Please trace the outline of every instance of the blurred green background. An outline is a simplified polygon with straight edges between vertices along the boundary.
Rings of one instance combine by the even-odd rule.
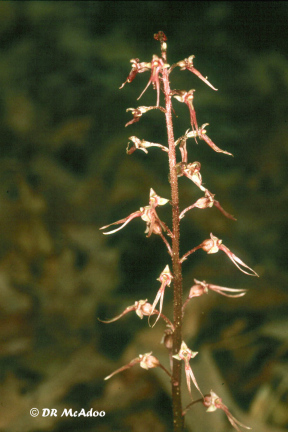
[[[161,197],[170,198],[166,155],[155,148],[127,156],[125,150],[130,135],[167,145],[164,118],[162,112],[150,111],[137,123],[125,128],[132,115],[125,108],[155,105],[156,94],[151,85],[140,101],[136,100],[149,79],[149,72],[139,74],[133,82],[118,90],[130,72],[130,59],[137,58],[147,62],[161,50],[152,35],[162,29],[168,37],[168,62],[172,64],[193,54],[195,67],[219,90],[215,93],[194,75],[176,68],[171,76],[171,87],[177,89],[196,89],[194,102],[198,124],[209,123],[206,134],[221,148],[234,154],[234,158],[213,152],[204,141],[188,142],[190,162],[201,161],[203,182],[225,209],[237,218],[237,222],[227,219],[215,208],[188,212],[181,226],[181,253],[208,239],[211,232],[260,275],[260,279],[244,276],[223,253],[208,255],[200,250],[183,264],[185,297],[195,278],[223,286],[250,289],[245,297],[235,301],[213,293],[190,302],[185,318],[184,337],[188,345],[199,354],[193,363],[197,380],[204,393],[210,392],[210,382],[203,388],[200,380],[205,377],[216,381],[221,396],[231,397],[235,413],[244,411],[248,423],[263,431],[281,431],[288,427],[287,402],[288,398],[287,241],[287,168],[288,156],[287,119],[288,71],[287,28],[288,2],[125,2],[1,1],[0,6],[0,166],[0,382],[0,431],[149,431],[171,431],[170,393],[160,372],[148,372],[135,368],[104,383],[103,377],[140,354],[151,350],[168,368],[169,362],[164,347],[159,344],[165,327],[160,321],[153,331],[133,313],[112,325],[101,324],[96,318],[111,318],[139,299],[148,299],[152,303],[160,284],[156,280],[169,260],[159,236],[144,237],[144,222],[136,218],[124,230],[107,238],[99,231],[99,227],[123,218],[147,204],[151,186]],[[106,410],[105,418],[32,418],[28,412],[33,407],[62,409],[66,407]],[[209,430],[206,418],[213,418],[213,431],[230,431],[228,421],[217,413],[207,415],[201,406],[196,406],[201,420],[195,427],[192,412],[187,414],[187,430],[198,432]],[[179,178],[181,209],[201,198],[201,192],[186,178]],[[188,109],[175,100],[174,131],[177,139],[190,127]],[[172,290],[166,289],[164,311],[171,317]],[[158,214],[169,224],[169,208],[162,207]],[[202,370],[204,362],[201,352],[206,353],[207,369]],[[184,390],[186,404],[190,400]]]

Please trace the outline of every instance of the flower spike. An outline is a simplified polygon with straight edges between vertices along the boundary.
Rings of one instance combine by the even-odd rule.
[[[184,341],[182,341],[181,347],[179,352],[177,355],[173,355],[173,359],[174,358],[178,360],[183,360],[185,364],[185,372],[187,385],[189,393],[192,399],[190,379],[191,379],[193,383],[199,392],[201,393],[202,397],[204,397],[198,385],[195,377],[189,363],[190,359],[195,357],[198,353],[199,352],[194,352],[189,349]]]
[[[180,67],[180,70],[184,70],[186,69],[190,71],[200,78],[200,79],[204,82],[214,90],[216,91],[219,89],[217,89],[208,81],[207,76],[205,79],[204,77],[198,70],[194,68],[193,64],[193,60],[195,57],[196,56],[192,55],[182,61],[179,61],[176,65]]]
[[[211,390],[209,395],[205,395],[203,403],[206,408],[207,406],[207,412],[213,412],[218,409],[220,409],[224,411],[229,421],[234,428],[239,432],[241,432],[238,426],[240,426],[246,429],[250,430],[251,428],[239,422],[229,411],[227,406],[223,404],[222,399],[215,393]]]

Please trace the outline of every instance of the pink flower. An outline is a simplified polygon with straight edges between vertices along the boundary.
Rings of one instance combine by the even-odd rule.
[[[199,199],[192,205],[188,207],[182,211],[179,217],[181,219],[184,217],[186,212],[196,207],[200,209],[210,208],[214,205],[219,210],[228,218],[237,221],[234,217],[224,210],[218,201],[214,199],[215,194],[213,194],[207,189],[205,189],[205,197]]]
[[[198,132],[198,126],[196,118],[196,113],[193,104],[194,94],[195,90],[189,90],[188,92],[183,90],[174,90],[173,92],[172,90],[172,95],[180,102],[184,103],[188,106],[190,114],[190,119],[192,130]]]
[[[190,71],[200,78],[203,81],[214,90],[218,91],[217,90],[216,88],[212,86],[212,84],[208,81],[207,76],[205,79],[204,77],[199,71],[194,68],[193,64],[193,60],[195,57],[196,56],[192,55],[187,58],[183,60],[178,62],[175,66],[177,65],[178,66],[182,69],[179,70],[184,70],[186,69]]]
[[[245,295],[247,291],[246,289],[239,289],[229,288],[211,284],[206,283],[206,281],[202,281],[202,282],[195,279],[194,278],[195,285],[193,285],[190,289],[188,298],[186,300],[183,305],[182,309],[184,312],[184,310],[191,298],[202,296],[204,294],[208,294],[209,290],[211,290],[220,294],[227,297],[236,298],[241,297]],[[230,293],[234,293],[232,294],[227,294],[227,292]]]
[[[177,140],[175,143],[175,148],[179,143],[179,149],[181,154],[182,162],[183,163],[187,163],[188,161],[188,156],[186,143],[188,138],[189,128],[185,133],[184,135],[177,139]],[[196,137],[198,133],[194,132],[193,133],[194,135],[192,136]]]
[[[153,327],[154,327],[160,317],[161,312],[162,312],[164,296],[166,286],[170,286],[173,277],[171,273],[168,265],[166,265],[166,266],[162,272],[157,280],[161,281],[161,286],[158,291],[154,301],[152,307],[150,314],[150,316],[154,313],[155,309],[156,306],[159,300],[160,300],[159,314],[155,322],[152,326]]]
[[[190,299],[196,296],[199,296],[205,293],[208,294],[209,289],[218,293],[224,296],[229,297],[236,298],[241,297],[245,295],[247,291],[247,289],[241,289],[229,288],[211,284],[206,283],[206,281],[199,281],[196,279],[194,279],[195,285],[192,286],[189,293],[189,299]],[[232,292],[236,294],[227,294],[227,292]]]
[[[185,176],[194,182],[194,184],[198,187],[203,191],[205,192],[206,190],[207,189],[202,186],[202,177],[200,171],[201,166],[200,162],[195,161],[197,162],[190,163],[186,163],[182,162],[178,163],[175,167],[177,172],[177,176],[180,177],[184,175]]]
[[[99,321],[106,324],[112,323],[123,317],[123,316],[132,311],[135,311],[136,313],[142,320],[144,316],[146,316],[157,315],[166,321],[167,324],[173,333],[174,327],[170,320],[164,315],[157,310],[156,309],[152,310],[152,305],[148,302],[147,298],[146,300],[143,300],[135,301],[134,305],[129,306],[120,314],[113,318],[109,320],[102,320],[98,318]]]
[[[162,149],[163,151],[167,152],[169,151],[168,148],[160,144],[148,142],[143,139],[142,140],[136,137],[136,136],[132,136],[128,138],[133,142],[133,144],[129,149],[129,145],[130,143],[128,141],[128,145],[126,149],[126,153],[130,155],[131,154],[136,150],[139,149],[143,151],[147,154],[148,154],[148,152],[147,148],[152,147],[158,147]]]
[[[135,78],[137,74],[137,73],[141,73],[150,69],[151,68],[151,64],[149,63],[144,63],[146,62],[139,63],[139,59],[137,58],[135,59],[130,60],[131,65],[132,63],[132,68],[126,80],[119,88],[120,89],[122,89],[126,83],[131,83]]]
[[[198,137],[202,140],[203,140],[216,152],[218,152],[233,156],[233,154],[226,151],[221,150],[220,148],[216,146],[213,142],[206,134],[205,126],[210,125],[207,123],[205,124],[203,124],[198,130]]]
[[[165,109],[163,107],[155,106],[147,106],[149,107],[143,106],[139,106],[141,107],[134,108],[130,108],[126,109],[126,112],[131,111],[133,116],[133,119],[126,123],[125,126],[126,127],[131,124],[138,122],[143,114],[153,109],[158,109],[165,113]]]
[[[201,248],[209,254],[217,253],[220,249],[221,250],[226,253],[226,254],[239,270],[248,275],[255,276],[259,276],[253,269],[249,267],[239,258],[229,250],[226,246],[222,244],[222,240],[219,239],[210,232],[210,239],[206,240],[196,247],[192,249],[183,256],[180,261],[182,263],[192,253]],[[251,273],[248,272],[239,266],[249,269]]]
[[[152,352],[144,354],[141,354],[130,362],[115,371],[108,376],[104,378],[104,380],[108,380],[109,379],[116,374],[121,372],[134,366],[134,365],[139,363],[141,367],[147,370],[151,368],[154,368],[159,367],[165,371],[165,374],[166,372],[170,378],[172,376],[171,375],[166,369],[159,361],[156,357],[152,356]]]
[[[101,227],[100,230],[106,229],[112,225],[117,225],[122,224],[120,227],[108,232],[103,233],[106,235],[112,234],[120,230],[126,226],[131,220],[137,217],[141,217],[146,223],[146,229],[145,233],[149,232],[147,236],[148,238],[153,232],[159,234],[159,231],[163,230],[166,231],[166,227],[164,223],[160,220],[156,212],[155,208],[159,205],[165,205],[168,201],[167,199],[159,197],[151,187],[150,192],[150,199],[149,204],[151,205],[145,207],[141,207],[138,211],[132,213],[125,218],[105,226]]]
[[[152,307],[150,303],[147,303],[148,299],[144,300],[135,301],[135,304],[127,307],[122,313],[115,317],[109,320],[101,320],[98,318],[99,321],[103,323],[111,323],[116,321],[121,318],[128,313],[132,311],[135,311],[138,316],[142,319],[144,315],[145,316],[149,316],[151,312]]]
[[[190,379],[191,379],[193,383],[199,392],[201,393],[202,397],[204,397],[198,385],[195,377],[189,363],[190,359],[195,357],[198,353],[199,352],[194,352],[189,349],[184,341],[183,340],[181,346],[180,350],[177,355],[173,355],[173,359],[174,358],[178,360],[183,360],[185,364],[185,369],[186,381],[189,393],[192,399]]]
[[[168,235],[172,237],[172,233],[165,223],[161,221],[157,214],[156,209],[157,206],[166,204],[168,200],[157,195],[151,187],[150,192],[150,197],[149,206],[141,207],[139,211],[134,212],[125,218],[100,228],[101,230],[109,227],[112,225],[116,225],[123,224],[119,227],[111,231],[105,232],[102,234],[108,235],[112,234],[120,230],[126,226],[133,218],[139,217],[146,222],[146,228],[145,232],[149,238],[153,234],[159,235],[167,247],[168,252],[172,257],[172,250],[170,245],[166,238],[161,231],[167,232]]]
[[[163,67],[168,67],[169,65],[164,64],[163,60],[156,55],[153,55],[151,63],[151,75],[149,80],[146,86],[140,95],[137,100],[139,100],[147,89],[152,82],[152,84],[154,89],[156,89],[157,93],[157,102],[156,106],[159,107],[160,93],[160,84],[159,75],[162,71]]]
[[[227,406],[223,404],[222,399],[215,393],[211,390],[209,395],[205,395],[203,403],[206,408],[207,406],[207,412],[212,412],[218,409],[220,409],[224,411],[227,416],[228,419],[232,426],[239,432],[241,432],[238,426],[238,425],[246,429],[251,429],[250,427],[246,426],[238,421],[229,411]]]

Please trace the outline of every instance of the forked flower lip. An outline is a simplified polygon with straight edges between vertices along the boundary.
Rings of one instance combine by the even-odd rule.
[[[199,387],[193,372],[189,363],[190,359],[195,357],[198,353],[199,352],[194,352],[187,347],[186,342],[182,341],[180,349],[178,353],[178,354],[171,356],[177,360],[183,360],[185,365],[185,371],[187,387],[190,395],[193,401],[191,390],[191,388],[190,379],[191,379],[193,383],[202,396],[203,397],[204,397]]]
[[[234,428],[239,432],[242,432],[240,431],[239,426],[246,429],[250,430],[251,428],[238,421],[230,412],[227,406],[223,403],[221,398],[212,390],[211,390],[209,395],[205,395],[204,398],[203,403],[206,408],[207,406],[207,412],[213,412],[217,410],[218,409],[220,409],[225,412],[226,415],[229,421]]]
[[[205,240],[201,244],[187,252],[180,260],[181,263],[186,260],[189,255],[193,253],[198,249],[202,249],[208,253],[206,254],[212,254],[216,253],[221,249],[230,259],[239,270],[244,273],[251,276],[255,276],[260,277],[253,269],[248,266],[239,258],[229,250],[226,246],[222,244],[222,240],[218,238],[211,233],[210,234],[210,239]],[[250,272],[246,271],[245,268],[251,271]]]

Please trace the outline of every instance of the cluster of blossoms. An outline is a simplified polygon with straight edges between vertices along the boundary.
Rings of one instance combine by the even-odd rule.
[[[202,183],[201,166],[200,162],[188,162],[187,140],[191,138],[203,140],[216,152],[232,156],[232,154],[217,147],[207,135],[205,129],[208,123],[198,127],[195,109],[193,103],[195,90],[170,90],[168,77],[174,68],[178,67],[182,70],[189,70],[214,90],[218,90],[193,66],[193,55],[170,66],[166,59],[166,37],[162,31],[153,37],[160,41],[162,57],[153,54],[151,62],[142,62],[137,58],[131,60],[132,68],[127,78],[120,88],[133,81],[138,73],[150,71],[150,77],[146,86],[138,98],[139,100],[151,84],[156,92],[156,106],[142,106],[126,109],[132,112],[133,118],[125,125],[128,126],[139,121],[143,114],[156,108],[167,115],[167,99],[174,97],[180,102],[186,104],[189,110],[191,130],[187,130],[183,136],[173,142],[174,151],[179,148],[181,161],[173,165],[177,177],[185,177],[192,181],[205,195],[192,204],[178,213],[178,226],[187,211],[195,208],[202,209],[210,208],[214,206],[228,219],[237,220],[231,215],[225,211],[215,197]],[[161,283],[153,302],[149,304],[148,299],[137,301],[111,320],[99,320],[105,323],[112,323],[133,311],[142,319],[147,316],[149,325],[151,316],[157,315],[152,327],[162,318],[166,325],[162,341],[170,353],[170,373],[151,352],[140,355],[105,378],[106,380],[117,374],[138,364],[145,369],[160,367],[169,377],[173,385],[179,385],[173,379],[173,359],[184,362],[187,389],[193,402],[189,404],[183,414],[183,416],[194,402],[202,401],[208,412],[220,409],[224,411],[233,427],[239,431],[239,426],[249,429],[234,418],[222,401],[212,390],[209,395],[204,396],[196,380],[189,361],[194,359],[198,352],[193,352],[182,340],[180,350],[172,355],[174,335],[178,323],[173,323],[163,313],[163,306],[165,289],[170,286],[175,278],[167,264],[157,280]],[[105,226],[99,229],[105,230],[113,225],[121,226],[103,233],[109,235],[119,231],[136,218],[142,219],[146,224],[145,234],[149,237],[153,234],[159,235],[163,241],[172,260],[174,270],[175,254],[173,247],[173,240],[175,240],[175,226],[172,231],[159,217],[156,210],[158,206],[174,203],[169,200],[161,197],[151,188],[149,198],[149,204],[132,213],[124,218]],[[211,233],[210,238],[205,240],[200,244],[187,252],[177,261],[179,267],[193,253],[200,248],[210,255],[222,250],[239,270],[248,275],[258,276],[256,272],[248,266],[225,246],[222,241]],[[208,294],[209,290],[227,297],[239,298],[246,294],[246,290],[231,288],[215,285],[194,279],[195,284],[190,288],[189,295],[182,307],[182,316],[189,301],[204,294]],[[167,154],[170,162],[171,146],[169,142],[169,148],[161,144],[150,142],[131,135],[125,152],[130,155],[137,150],[141,150],[147,154],[148,148],[155,147],[160,149]],[[197,401],[193,401],[191,386],[191,381],[202,397]],[[160,97],[161,91],[165,94],[166,102],[166,108],[160,107]],[[159,304],[159,310],[155,308]]]

